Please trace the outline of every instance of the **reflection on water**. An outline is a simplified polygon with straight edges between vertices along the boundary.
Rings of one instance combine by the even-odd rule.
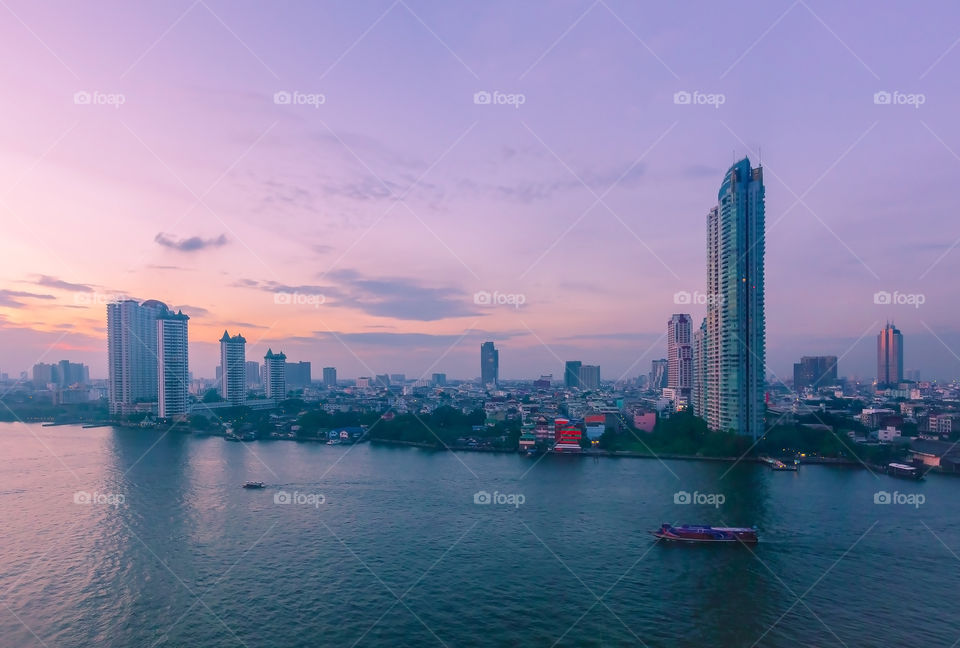
[[[3,646],[167,646],[462,645],[610,646],[615,645],[754,645],[950,645],[960,637],[953,597],[960,563],[947,547],[960,554],[955,478],[936,476],[918,485],[854,469],[805,466],[797,473],[776,473],[754,464],[546,457],[539,462],[514,455],[460,454],[364,445],[355,448],[286,442],[229,443],[220,439],[127,430],[0,424],[0,503],[4,527],[0,556],[0,634]],[[756,546],[661,546],[647,532],[663,522],[758,526],[762,542]],[[874,492],[923,492],[924,506],[874,505]],[[719,506],[674,503],[680,492],[723,496]],[[474,504],[478,491],[517,498]],[[102,498],[88,505],[73,502],[78,491]],[[264,481],[264,491],[239,488],[246,480]]]

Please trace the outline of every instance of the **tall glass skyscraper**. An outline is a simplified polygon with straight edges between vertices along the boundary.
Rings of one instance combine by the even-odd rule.
[[[488,341],[481,344],[481,384],[485,386],[491,384],[497,384],[499,377],[499,352],[495,347],[493,341]]]
[[[894,325],[888,322],[877,338],[877,351],[878,373],[877,380],[878,386],[891,386],[896,385],[903,380],[903,351],[902,334]]]
[[[137,403],[156,402],[158,395],[158,355],[157,346],[158,316],[168,310],[167,305],[155,300],[148,300],[141,304],[134,300],[125,300],[107,304],[108,367],[109,373],[109,388],[108,392],[111,414],[126,414],[132,412]]]
[[[765,217],[765,195],[762,168],[752,168],[748,158],[743,158],[727,171],[718,194],[718,204],[709,213],[707,219],[707,314],[704,341],[705,371],[697,371],[704,381],[702,410],[710,429],[735,432],[757,438],[764,434],[765,390],[764,239]]]

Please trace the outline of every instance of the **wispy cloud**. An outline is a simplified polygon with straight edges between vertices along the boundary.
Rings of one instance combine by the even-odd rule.
[[[154,241],[162,246],[182,252],[196,252],[204,249],[221,247],[227,244],[228,240],[224,233],[214,238],[206,239],[196,236],[178,239],[162,232],[155,236]]]
[[[30,292],[11,290],[0,290],[0,307],[11,307],[15,308],[25,306],[21,299],[33,299],[52,300],[56,298],[52,295],[32,293]]]

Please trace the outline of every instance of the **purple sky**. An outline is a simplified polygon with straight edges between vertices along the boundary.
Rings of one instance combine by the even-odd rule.
[[[191,368],[196,376],[213,376],[222,329],[248,337],[248,358],[262,357],[267,347],[354,376],[384,371],[478,376],[480,341],[497,340],[505,379],[562,372],[562,359],[601,364],[604,379],[641,374],[665,351],[665,323],[673,312],[691,312],[698,324],[704,310],[674,305],[675,292],[705,290],[705,215],[734,156],[763,154],[767,192],[767,368],[785,378],[800,355],[840,355],[840,374],[871,380],[875,374],[875,335],[890,318],[905,336],[905,364],[928,378],[953,379],[960,374],[956,281],[960,260],[956,189],[960,175],[960,87],[960,6],[945,2],[925,3],[922,12],[905,3],[758,2],[754,3],[512,2],[353,2],[263,3],[208,0],[143,4],[5,1],[0,6],[0,76],[0,215],[0,370],[15,375],[37,362],[65,358],[90,363],[94,377],[106,375],[104,300],[116,295],[160,299],[191,314]],[[477,291],[522,296],[523,306],[474,304]],[[923,305],[873,303],[876,291],[922,296]],[[474,103],[480,91],[522,96],[522,105]],[[723,105],[674,103],[677,92],[719,95]],[[275,103],[276,92],[292,93],[293,103]],[[892,103],[875,103],[876,92],[891,92]],[[77,92],[89,93],[91,103],[76,103]],[[289,305],[276,293],[297,293]]]

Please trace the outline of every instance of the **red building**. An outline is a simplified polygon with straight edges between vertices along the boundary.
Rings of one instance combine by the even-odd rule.
[[[554,452],[566,453],[581,452],[580,441],[582,437],[582,432],[579,426],[571,425],[569,420],[559,418],[555,420],[555,439]]]

